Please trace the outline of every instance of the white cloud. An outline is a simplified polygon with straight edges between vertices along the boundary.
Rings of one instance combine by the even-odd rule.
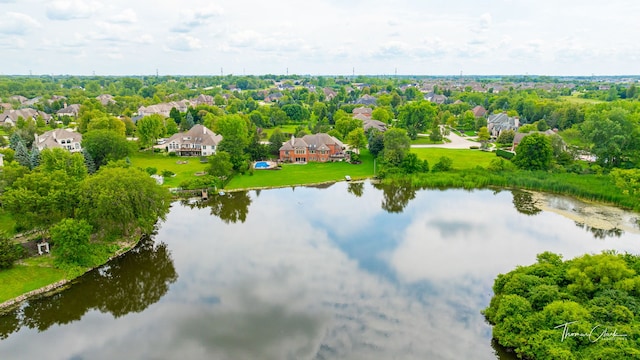
[[[102,7],[101,3],[94,1],[68,0],[57,0],[59,1],[54,1],[47,6],[46,11],[47,17],[52,20],[62,20],[85,19],[90,17]]]
[[[189,35],[182,34],[175,36],[171,36],[167,38],[166,49],[170,50],[179,51],[191,51],[198,50],[203,48],[201,41],[199,39]]]
[[[36,20],[30,16],[23,13],[15,12],[8,12],[0,23],[0,34],[11,35],[24,35],[36,28],[42,27],[42,25]]]
[[[480,19],[479,24],[480,30],[484,31],[489,30],[492,24],[492,17],[490,13],[485,13],[480,16]]]
[[[196,28],[208,25],[212,20],[214,18],[221,16],[224,12],[223,8],[211,5],[211,6],[195,10],[187,10],[180,13],[178,24],[171,29],[172,32],[184,33],[192,31]]]
[[[134,10],[130,9],[126,9],[114,16],[110,19],[110,22],[114,23],[123,24],[134,24],[138,22],[138,18],[136,13]]]

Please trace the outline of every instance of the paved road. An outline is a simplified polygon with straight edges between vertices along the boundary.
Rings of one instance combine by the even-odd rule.
[[[418,148],[423,148],[434,147],[454,149],[468,149],[472,146],[480,146],[480,142],[471,141],[466,138],[460,136],[453,132],[451,132],[450,135],[446,136],[451,142],[440,144],[416,145],[411,145],[411,147]],[[423,134],[419,134],[422,136],[427,136],[429,135]]]

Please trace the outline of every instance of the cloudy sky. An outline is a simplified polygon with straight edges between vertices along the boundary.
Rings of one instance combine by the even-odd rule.
[[[30,74],[125,75],[165,74],[203,75],[230,74],[339,74],[423,74],[427,75],[470,74],[615,75],[640,73],[640,45],[638,41],[640,2],[635,0],[610,0],[605,2],[589,0],[456,0],[452,1],[412,0],[324,0],[306,1],[284,0],[263,1],[247,0],[222,1],[218,0],[109,0],[0,0],[0,50],[3,57],[0,74]]]

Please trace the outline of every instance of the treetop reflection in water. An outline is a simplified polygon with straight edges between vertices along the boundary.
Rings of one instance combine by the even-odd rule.
[[[492,296],[491,286],[496,275],[535,261],[536,254],[549,250],[567,258],[608,249],[639,251],[639,236],[629,232],[602,241],[559,214],[543,210],[532,216],[516,212],[510,191],[419,190],[407,187],[393,188],[365,183],[360,187],[341,182],[324,189],[303,187],[234,193],[242,206],[235,208],[235,197],[220,197],[213,210],[175,203],[155,239],[169,246],[175,270],[181,276],[158,302],[139,313],[130,313],[115,319],[90,310],[80,320],[39,333],[23,328],[0,343],[0,358],[27,357],[109,359],[113,358],[264,359],[349,359],[396,358],[408,359],[497,358],[491,343],[491,329],[480,313]],[[3,326],[16,327],[10,318]],[[83,282],[74,286],[89,286]]]
[[[167,245],[163,243],[154,245],[153,239],[145,238],[128,255],[112,260],[108,265],[87,273],[68,288],[54,295],[31,300],[21,307],[3,315],[0,321],[0,338],[4,339],[23,326],[43,332],[55,324],[65,324],[80,320],[85,313],[91,309],[96,309],[105,313],[110,313],[116,318],[130,313],[143,311],[150,305],[156,302],[167,292],[169,284],[177,281],[177,275]]]

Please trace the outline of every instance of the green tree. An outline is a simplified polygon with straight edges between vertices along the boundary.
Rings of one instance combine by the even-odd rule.
[[[431,129],[429,137],[432,142],[441,142],[443,139],[443,134],[442,134],[440,125],[437,119],[435,119],[431,128]]]
[[[437,163],[433,166],[432,171],[435,172],[451,171],[453,161],[448,157],[444,156],[442,156]]]
[[[280,130],[281,129],[276,128],[273,132],[271,136],[269,138],[269,152],[273,155],[278,155],[280,147],[282,147],[283,143],[287,140],[285,136]]]
[[[392,166],[399,166],[404,158],[410,150],[410,139],[407,133],[404,129],[392,128],[385,132],[383,137],[384,147],[384,159],[386,163]]]
[[[217,153],[209,157],[208,164],[209,162],[208,170],[207,170],[210,175],[215,176],[221,179],[223,183],[233,174],[233,166],[230,155],[226,152],[222,151],[218,151]]]
[[[182,132],[187,131],[193,127],[195,123],[192,115],[191,112],[187,112],[186,116],[184,117],[180,123],[180,128]]]
[[[384,149],[384,134],[377,130],[373,130],[369,132],[368,142],[368,146],[369,152],[373,155],[371,156],[377,157]]]
[[[349,132],[346,138],[347,144],[351,146],[352,150],[354,148],[356,153],[360,153],[360,149],[367,147],[367,138],[362,127],[359,127]]]
[[[177,124],[173,118],[167,118],[166,121],[165,128],[166,126],[166,132],[167,136],[170,136],[175,134],[179,132],[179,128]]]
[[[123,159],[129,154],[130,150],[129,144],[124,136],[109,130],[94,130],[83,135],[82,146],[92,157],[98,169],[109,161]]]
[[[481,127],[478,132],[478,139],[481,143],[483,148],[487,148],[487,144],[490,138],[490,135],[488,130],[487,127]]]
[[[349,133],[355,129],[362,127],[362,121],[349,116],[341,117],[335,121],[335,130],[340,134],[339,138],[342,140],[346,140]]]
[[[283,106],[282,105],[282,109],[287,115],[290,119],[296,122],[301,122],[309,119],[309,111],[301,105],[297,104],[288,104]]]
[[[510,145],[514,143],[513,142],[515,135],[515,131],[513,130],[504,130],[502,131],[501,131],[496,141],[499,144],[506,144]]]
[[[249,133],[248,128],[249,124],[241,115],[227,115],[218,120],[217,125],[217,133],[223,136],[223,138],[219,145],[219,151],[225,151],[230,155],[234,170],[243,172],[248,166],[245,151],[249,141],[248,135]]]
[[[390,123],[394,116],[393,112],[388,108],[386,107],[378,107],[372,111],[372,119],[373,119],[387,123]]]
[[[3,195],[3,207],[15,217],[17,225],[25,229],[45,229],[60,220],[67,217],[73,217],[78,202],[79,192],[77,187],[78,181],[67,175],[66,171],[56,170],[52,172],[34,172],[27,174],[16,180]]]
[[[147,148],[152,146],[156,144],[158,138],[163,137],[165,130],[163,123],[164,122],[162,116],[157,114],[146,116],[141,119],[137,121],[137,133],[140,144],[142,147]]]
[[[105,235],[129,235],[137,228],[148,235],[154,228],[155,223],[160,219],[164,220],[171,201],[170,194],[166,189],[160,186],[145,172],[136,168],[106,167],[83,181],[80,187],[82,196],[78,206],[78,213],[79,217],[86,220],[97,229],[101,229],[101,233]]]
[[[83,149],[82,152],[83,157],[86,170],[89,174],[92,174],[96,172],[96,165],[90,153],[85,149]]]
[[[19,163],[19,164],[28,168],[31,169],[31,159],[28,151],[24,143],[22,142],[18,142],[15,149],[14,160]]]
[[[518,145],[516,149],[516,156],[511,160],[518,168],[528,170],[547,170],[551,167],[553,156],[553,150],[549,139],[546,135],[539,133],[534,133],[524,137]]]
[[[40,165],[40,152],[37,146],[33,145],[32,144],[32,149],[29,155],[30,161],[30,169],[34,169]]]
[[[125,123],[121,120],[112,116],[102,116],[104,117],[95,118],[90,121],[87,126],[87,131],[100,130],[110,130],[119,134],[126,137],[126,128]]]
[[[52,149],[44,149],[40,155],[41,160],[40,165],[41,170],[48,173],[56,171],[64,171],[66,174],[75,179],[80,180],[84,179],[87,175],[87,168],[85,165],[85,160],[83,155],[79,153],[73,153],[61,148],[54,148]]]
[[[16,260],[19,258],[18,253],[16,250],[16,244],[4,233],[0,233],[0,270],[3,269],[11,268]]]
[[[584,137],[591,144],[591,152],[596,156],[596,160],[599,165],[609,168],[614,167],[620,167],[626,160],[633,163],[638,162],[640,146],[640,128],[632,122],[628,111],[620,108],[614,108],[610,111],[601,111],[588,114],[580,128]]]
[[[406,104],[399,108],[398,113],[398,125],[402,128],[406,130],[411,139],[416,139],[418,133],[425,131],[428,128],[430,128],[437,115],[437,106],[427,101],[421,100],[422,101],[411,102]]]
[[[92,232],[92,228],[85,220],[67,219],[62,220],[50,229],[51,239],[53,244],[52,248],[52,252],[55,257],[55,262],[59,265],[69,264],[83,266],[90,266],[92,250],[90,244],[90,239]]]

